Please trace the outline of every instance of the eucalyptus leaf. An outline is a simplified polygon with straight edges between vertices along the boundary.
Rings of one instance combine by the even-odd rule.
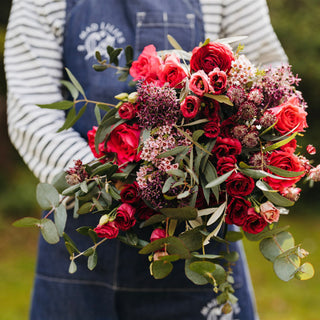
[[[279,257],[275,259],[273,266],[274,270],[276,274],[280,279],[284,281],[288,281],[294,277],[296,273],[300,266],[300,261],[299,257],[295,254],[291,254],[290,256],[284,257]]]
[[[140,226],[142,228],[148,226],[164,221],[167,217],[167,216],[160,214],[156,214],[152,216],[147,220],[141,223]]]
[[[306,262],[300,266],[295,274],[295,278],[299,280],[307,280],[311,279],[314,275],[315,271],[314,272],[314,268],[312,264],[308,262]]]
[[[75,260],[72,260],[69,266],[69,268],[68,272],[71,274],[75,273],[77,271],[77,267],[75,262],[73,261]]]
[[[171,272],[173,268],[173,267],[172,263],[168,261],[158,260],[153,262],[152,261],[151,268],[152,274],[155,279],[162,279],[168,276]]]
[[[179,239],[182,240],[182,241],[188,249],[190,252],[198,250],[202,247],[202,238],[199,227],[194,229],[188,230],[184,232],[179,235]]]
[[[198,260],[194,259],[189,259],[185,260],[185,274],[187,278],[195,284],[198,285],[204,285],[208,283],[208,280],[203,276],[197,272],[191,270],[189,266],[190,266],[190,264]]]
[[[12,225],[15,227],[25,227],[40,226],[40,219],[39,219],[32,217],[25,217],[15,221]]]
[[[160,209],[160,212],[166,216],[172,218],[182,220],[192,220],[197,218],[197,209],[193,207],[185,206],[186,207],[176,208],[166,208]]]
[[[48,243],[53,244],[58,243],[60,239],[59,236],[57,229],[55,225],[52,220],[48,219],[41,219],[40,222],[40,227],[41,233],[43,237]]]
[[[67,212],[65,206],[62,204],[61,204],[55,209],[54,214],[54,220],[59,236],[62,237],[65,227],[67,219]]]
[[[66,178],[67,174],[65,171],[61,171],[59,174],[55,175],[51,183],[51,185],[59,192],[57,193],[62,193],[63,191],[64,190],[70,187],[70,185],[66,182]]]
[[[59,194],[57,190],[51,185],[46,183],[40,183],[37,185],[36,192],[36,197],[39,204],[42,209],[48,209],[56,207],[59,205]]]
[[[98,258],[96,250],[94,250],[93,254],[91,254],[88,258],[87,265],[89,270],[93,270],[96,267]]]
[[[228,231],[225,236],[225,240],[227,241],[234,242],[241,240],[243,238],[243,234],[241,232],[235,231]]]

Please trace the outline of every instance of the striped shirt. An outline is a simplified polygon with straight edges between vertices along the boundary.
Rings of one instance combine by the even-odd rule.
[[[7,30],[5,46],[5,68],[7,79],[8,91],[7,100],[8,128],[10,139],[32,172],[43,182],[50,182],[55,175],[67,167],[72,165],[74,159],[81,159],[84,163],[94,159],[86,141],[73,129],[57,133],[65,119],[65,112],[58,110],[42,109],[36,106],[62,100],[60,89],[60,81],[63,75],[63,65],[62,60],[66,2],[62,0],[13,0],[10,18]],[[268,14],[268,9],[265,0],[200,0],[202,8],[206,38],[214,39],[238,35],[244,35],[249,36],[243,42],[245,46],[245,53],[253,62],[261,64],[273,64],[285,62],[287,58],[272,28]]]

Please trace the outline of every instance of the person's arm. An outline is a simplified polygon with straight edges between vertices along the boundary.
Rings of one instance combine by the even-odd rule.
[[[287,57],[273,29],[270,21],[269,12],[266,0],[224,0],[222,30],[226,36],[243,35],[247,36],[248,38],[242,41],[245,45],[243,53],[247,55],[250,60],[256,63],[264,65],[271,65],[279,64],[283,62],[287,62]]]
[[[49,182],[60,171],[73,164],[73,159],[80,159],[85,162],[93,160],[93,155],[85,140],[81,138],[79,134],[71,129],[57,134],[57,130],[63,125],[65,118],[65,112],[57,110],[42,109],[36,104],[46,104],[62,100],[60,89],[60,80],[63,74],[62,53],[63,29],[65,21],[65,1],[37,0],[13,0],[12,7],[6,36],[5,49],[5,67],[8,89],[7,108],[9,137],[25,162],[37,177],[43,182]]]
[[[273,29],[270,21],[269,12],[267,5],[266,0],[200,0],[202,7],[205,31],[206,31],[206,37],[214,41],[216,37],[222,38],[236,36],[246,36],[248,37],[240,42],[245,45],[243,53],[246,54],[249,59],[256,64],[269,65],[276,65],[287,61],[287,57]]]

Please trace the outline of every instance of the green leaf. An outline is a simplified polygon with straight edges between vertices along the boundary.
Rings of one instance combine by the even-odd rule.
[[[156,158],[165,158],[167,157],[176,155],[186,151],[187,150],[191,149],[190,148],[189,146],[178,146],[173,149],[166,151],[156,156]]]
[[[60,237],[62,236],[64,231],[67,219],[67,212],[65,206],[62,204],[61,204],[55,209],[54,214],[54,220],[58,233]]]
[[[70,187],[70,186],[66,181],[66,177],[67,173],[64,171],[63,171],[56,175],[55,175],[51,183],[52,186],[60,193],[64,192],[62,191],[64,190]]]
[[[216,269],[212,272],[212,275],[216,281],[217,284],[220,285],[225,282],[227,277],[224,269],[221,265],[217,264],[215,264]]]
[[[70,264],[68,272],[71,274],[75,273],[77,271],[77,267],[75,262],[74,261],[73,259]]]
[[[226,208],[227,204],[226,200],[225,202],[220,205],[211,216],[207,222],[208,227],[210,225],[211,225],[217,221],[223,214]]]
[[[60,239],[59,236],[57,229],[55,225],[52,220],[48,219],[41,219],[40,222],[40,227],[41,233],[43,237],[48,243],[53,244],[58,243]]]
[[[223,256],[222,255],[208,254],[203,254],[193,253],[192,256],[196,257],[194,258],[203,259],[214,260],[223,258]]]
[[[76,89],[84,96],[82,97],[86,97],[84,91],[82,87],[78,81],[74,76],[71,71],[67,68],[65,68],[65,69],[67,73],[69,78],[73,84]]]
[[[98,125],[101,123],[101,117],[100,110],[97,104],[94,109],[94,112]]]
[[[181,258],[177,255],[163,255],[165,256],[161,256],[157,259],[164,261],[166,261],[173,262],[178,260]]]
[[[106,163],[102,164],[95,169],[90,176],[93,177],[97,175],[99,176],[103,176],[106,175],[108,179],[109,178],[117,171],[118,167],[118,166],[108,162],[109,163]]]
[[[190,258],[190,252],[182,240],[176,237],[172,237],[167,237],[167,252],[172,255],[178,255],[181,259],[185,259]]]
[[[229,178],[234,171],[235,170],[232,170],[218,177],[212,181],[208,183],[205,187],[206,188],[211,188],[219,185]]]
[[[177,50],[183,50],[183,49],[175,39],[175,38],[170,35],[167,35],[167,38],[172,47]]]
[[[88,257],[92,255],[95,251],[91,246],[90,248],[86,249],[83,253],[84,256]]]
[[[157,261],[152,262],[151,267],[152,274],[155,279],[162,279],[168,276],[171,272],[173,268],[173,266],[171,262],[161,260],[157,260]]]
[[[264,230],[257,234],[253,234],[245,232],[244,233],[246,237],[249,241],[259,241],[265,238],[272,237],[272,236],[284,231],[288,229],[289,227],[290,226],[286,226],[282,227],[274,227],[273,229],[269,229],[267,226]]]
[[[77,247],[74,241],[64,232],[63,234],[63,238],[66,244],[67,242],[72,249],[72,252],[75,252],[80,253],[80,252]]]
[[[26,227],[39,226],[40,224],[40,219],[39,219],[32,217],[25,217],[13,222],[12,226],[13,225],[15,227]]]
[[[197,261],[190,263],[189,267],[191,271],[195,272],[203,276],[207,277],[207,275],[212,273],[215,271],[216,267],[217,266],[213,263],[208,261]]]
[[[76,184],[78,185],[74,185],[69,187],[68,188],[63,190],[62,193],[63,196],[69,196],[76,195],[74,194],[80,190],[80,184]]]
[[[152,225],[158,223],[162,222],[163,221],[167,218],[165,215],[160,214],[156,214],[152,216],[147,220],[141,223],[140,226],[141,228]]]
[[[196,272],[191,270],[189,266],[190,266],[190,264],[198,260],[194,259],[189,259],[185,260],[185,274],[187,278],[195,284],[198,285],[204,285],[208,283],[208,281],[205,277],[200,274]]]
[[[108,67],[107,65],[99,64],[93,64],[92,66],[95,71],[100,72],[101,72],[107,69]]]
[[[280,176],[285,177],[291,178],[292,177],[297,177],[302,175],[306,172],[302,171],[297,172],[295,171],[290,171],[286,170],[273,166],[268,165],[267,168],[274,173]]]
[[[185,178],[185,174],[184,171],[177,169],[171,169],[173,170],[169,170],[168,169],[167,174],[175,176],[182,178]]]
[[[299,280],[307,280],[311,279],[314,275],[315,272],[312,264],[308,262],[306,262],[300,266],[295,274],[295,278]]]
[[[288,256],[279,256],[279,257],[275,259],[273,266],[274,270],[276,274],[280,279],[284,281],[288,281],[294,277],[296,272],[299,268],[300,264],[300,261],[299,256],[298,258],[296,254],[292,254]]]
[[[58,131],[59,132],[66,130],[70,128],[79,120],[86,110],[87,106],[87,103],[83,105],[77,115],[75,107],[71,108],[68,113],[64,124],[63,125]]]
[[[46,183],[39,183],[37,186],[36,193],[36,197],[39,204],[42,209],[48,209],[59,206],[59,194],[57,190],[51,185]]]
[[[97,260],[98,258],[96,250],[94,250],[93,254],[91,254],[88,258],[87,264],[88,268],[88,269],[92,271],[96,266],[97,264]]]
[[[127,67],[128,65],[129,67],[132,62],[134,55],[133,47],[129,45],[125,47],[125,51],[126,63]]]
[[[293,133],[290,137],[289,137],[278,142],[268,146],[264,148],[263,152],[268,152],[279,148],[284,145],[288,143],[293,139],[294,139],[298,132]]]
[[[243,238],[243,234],[241,232],[233,231],[228,231],[226,234],[225,239],[226,241],[235,242],[242,239]]]
[[[260,250],[264,257],[269,260],[273,262],[279,255],[285,251],[294,247],[294,239],[290,233],[285,231],[284,231],[274,235],[270,238],[266,238],[261,241],[259,245]]]
[[[72,101],[67,100],[64,100],[49,104],[43,104],[37,105],[41,108],[53,109],[66,110],[70,109],[74,104],[74,102]]]
[[[197,218],[197,209],[193,207],[185,206],[187,207],[175,208],[164,208],[160,210],[161,213],[168,217],[181,220],[193,220]]]
[[[77,210],[77,214],[81,215],[82,214],[86,214],[91,212],[93,207],[93,203],[91,202],[87,202],[80,206],[81,207]]]
[[[75,101],[77,99],[79,95],[79,91],[77,89],[71,82],[63,80],[59,81],[66,87],[72,96]]]
[[[216,95],[205,93],[207,94],[203,95],[209,98],[213,99],[219,102],[219,103],[223,103],[229,105],[229,106],[233,106],[233,104],[229,98],[227,96],[223,95]]]
[[[190,251],[194,251],[199,250],[202,246],[202,237],[199,228],[195,228],[184,232],[179,235],[179,239],[182,240],[182,241],[188,249]]]
[[[197,140],[204,134],[204,130],[197,130],[195,131],[194,131],[192,135],[192,139],[195,141],[199,141]]]
[[[142,248],[139,252],[139,254],[149,254],[153,252],[157,251],[163,248],[165,243],[167,242],[167,238],[161,238],[149,243],[149,244]]]
[[[229,262],[234,262],[238,261],[239,257],[239,253],[237,251],[233,251],[231,252],[224,252],[223,255],[224,259],[228,261]]]
[[[80,184],[80,188],[82,192],[83,191],[85,193],[89,192],[88,191],[88,186],[86,181],[82,181]]]

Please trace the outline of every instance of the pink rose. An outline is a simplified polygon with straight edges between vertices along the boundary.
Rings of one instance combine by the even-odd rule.
[[[201,97],[204,95],[204,94],[209,92],[209,79],[207,75],[203,70],[199,70],[199,71],[191,75],[190,81],[189,84],[189,88],[192,92]]]
[[[227,80],[227,76],[225,72],[220,70],[219,68],[216,68],[208,74],[211,91],[214,94],[218,95],[224,92],[226,88]]]
[[[261,216],[265,219],[266,222],[271,223],[276,222],[279,220],[280,210],[275,207],[270,201],[268,201],[260,205],[260,212]]]
[[[123,203],[117,210],[117,215],[115,220],[115,224],[120,230],[124,231],[128,230],[134,226],[136,222],[136,220],[134,216],[136,211],[136,209],[129,204],[127,203]]]
[[[124,102],[119,108],[118,112],[120,117],[120,118],[124,119],[129,120],[133,119],[136,115],[137,111],[137,109],[135,105],[129,102]]]
[[[116,238],[118,236],[119,230],[116,225],[114,221],[101,225],[98,225],[94,230],[98,236],[98,237],[110,239]]]
[[[107,142],[106,151],[114,153],[117,155],[117,164],[120,165],[129,162],[139,161],[140,157],[138,153],[139,142],[140,138],[140,130],[137,124],[131,126],[125,123],[123,123],[115,128],[110,134],[110,136]]]
[[[157,55],[156,49],[154,45],[147,45],[144,49],[138,58],[138,60],[133,62],[130,70],[130,74],[134,79],[134,81],[140,80],[144,80],[148,82],[153,82],[158,80],[159,69],[161,65],[161,59]]]
[[[195,96],[189,95],[183,101],[180,106],[180,109],[184,117],[190,119],[194,118],[197,115],[200,108],[201,102],[199,98]]]
[[[179,59],[175,54],[171,54],[166,56],[163,64],[161,65],[160,70],[159,79],[160,77],[161,84],[169,83],[170,87],[175,88],[182,88],[183,84],[182,85],[183,80],[187,77],[187,75],[185,71],[182,67]]]
[[[228,73],[231,68],[231,63],[234,59],[234,55],[228,46],[218,42],[211,42],[204,46],[194,48],[192,52],[192,56],[190,62],[190,66],[191,72],[196,72],[199,70],[204,70],[204,72],[208,74],[211,71],[217,68]]]
[[[150,237],[150,242],[152,242],[159,239],[165,238],[167,237],[166,232],[164,229],[156,228],[158,229],[154,229]]]
[[[304,128],[308,127],[306,120],[307,112],[300,106],[299,97],[293,96],[287,100],[287,101],[280,105],[269,109],[277,118],[277,122],[275,128],[282,134],[290,132],[301,132]]]

